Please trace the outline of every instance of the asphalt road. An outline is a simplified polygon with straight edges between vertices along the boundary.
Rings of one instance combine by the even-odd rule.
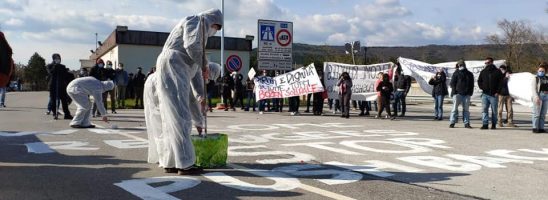
[[[219,132],[229,134],[229,165],[221,169],[208,169],[202,175],[184,176],[164,173],[157,165],[147,163],[147,138],[142,110],[118,110],[118,114],[113,114],[111,124],[117,124],[119,129],[111,129],[109,124],[96,120],[97,129],[70,129],[67,120],[55,120],[44,114],[48,96],[43,92],[7,93],[7,108],[0,108],[0,193],[0,199],[273,199],[508,199],[546,199],[548,192],[545,187],[548,183],[548,134],[533,134],[530,130],[530,115],[527,108],[516,106],[515,118],[519,128],[500,128],[496,130],[480,130],[480,112],[478,106],[472,107],[472,129],[464,129],[462,123],[450,130],[448,121],[432,121],[432,103],[409,104],[407,116],[393,121],[361,117],[354,113],[349,120],[334,115],[316,116],[306,113],[291,117],[288,112],[260,114],[240,111],[235,112],[215,111],[208,118],[210,133]],[[447,104],[445,109],[447,117],[451,107]]]

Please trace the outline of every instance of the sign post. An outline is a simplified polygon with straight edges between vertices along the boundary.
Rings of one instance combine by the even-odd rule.
[[[258,63],[258,70],[273,70],[292,71],[292,54],[293,32],[293,23],[291,22],[264,20],[258,20],[258,57],[257,55]]]

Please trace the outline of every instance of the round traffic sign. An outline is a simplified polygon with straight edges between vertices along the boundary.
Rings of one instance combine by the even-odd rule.
[[[290,44],[292,40],[292,37],[290,33],[287,29],[282,29],[278,31],[276,35],[276,39],[277,43],[281,46],[286,46]]]
[[[231,72],[238,71],[240,70],[242,66],[242,62],[241,58],[237,55],[232,55],[228,57],[226,61],[226,68]]]

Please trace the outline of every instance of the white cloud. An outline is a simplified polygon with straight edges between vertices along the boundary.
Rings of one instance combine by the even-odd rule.
[[[21,19],[11,18],[5,22],[5,25],[12,26],[20,26],[24,24],[24,23]]]
[[[377,0],[371,4],[365,3],[367,4],[355,5],[354,7],[354,11],[357,16],[363,19],[374,19],[381,20],[411,15],[411,11],[404,7],[400,4],[399,0]]]

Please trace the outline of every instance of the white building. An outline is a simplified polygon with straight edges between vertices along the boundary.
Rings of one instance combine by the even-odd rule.
[[[124,64],[124,69],[130,73],[135,73],[138,67],[142,67],[145,74],[153,67],[155,66],[158,55],[160,54],[164,44],[170,33],[160,32],[155,32],[130,30],[125,26],[118,26],[104,41],[100,43],[101,45],[89,58],[80,60],[82,68],[89,68],[93,66],[97,58],[102,58],[105,62],[111,61],[115,67],[120,62]],[[247,77],[250,65],[250,55],[252,48],[253,35],[245,38],[239,38],[225,37],[225,46],[224,59],[221,63],[220,56],[221,37],[214,36],[209,38],[206,47],[206,53],[209,61],[219,63],[225,65],[225,71],[233,72],[236,69],[241,68],[238,71],[244,75],[244,81]]]

